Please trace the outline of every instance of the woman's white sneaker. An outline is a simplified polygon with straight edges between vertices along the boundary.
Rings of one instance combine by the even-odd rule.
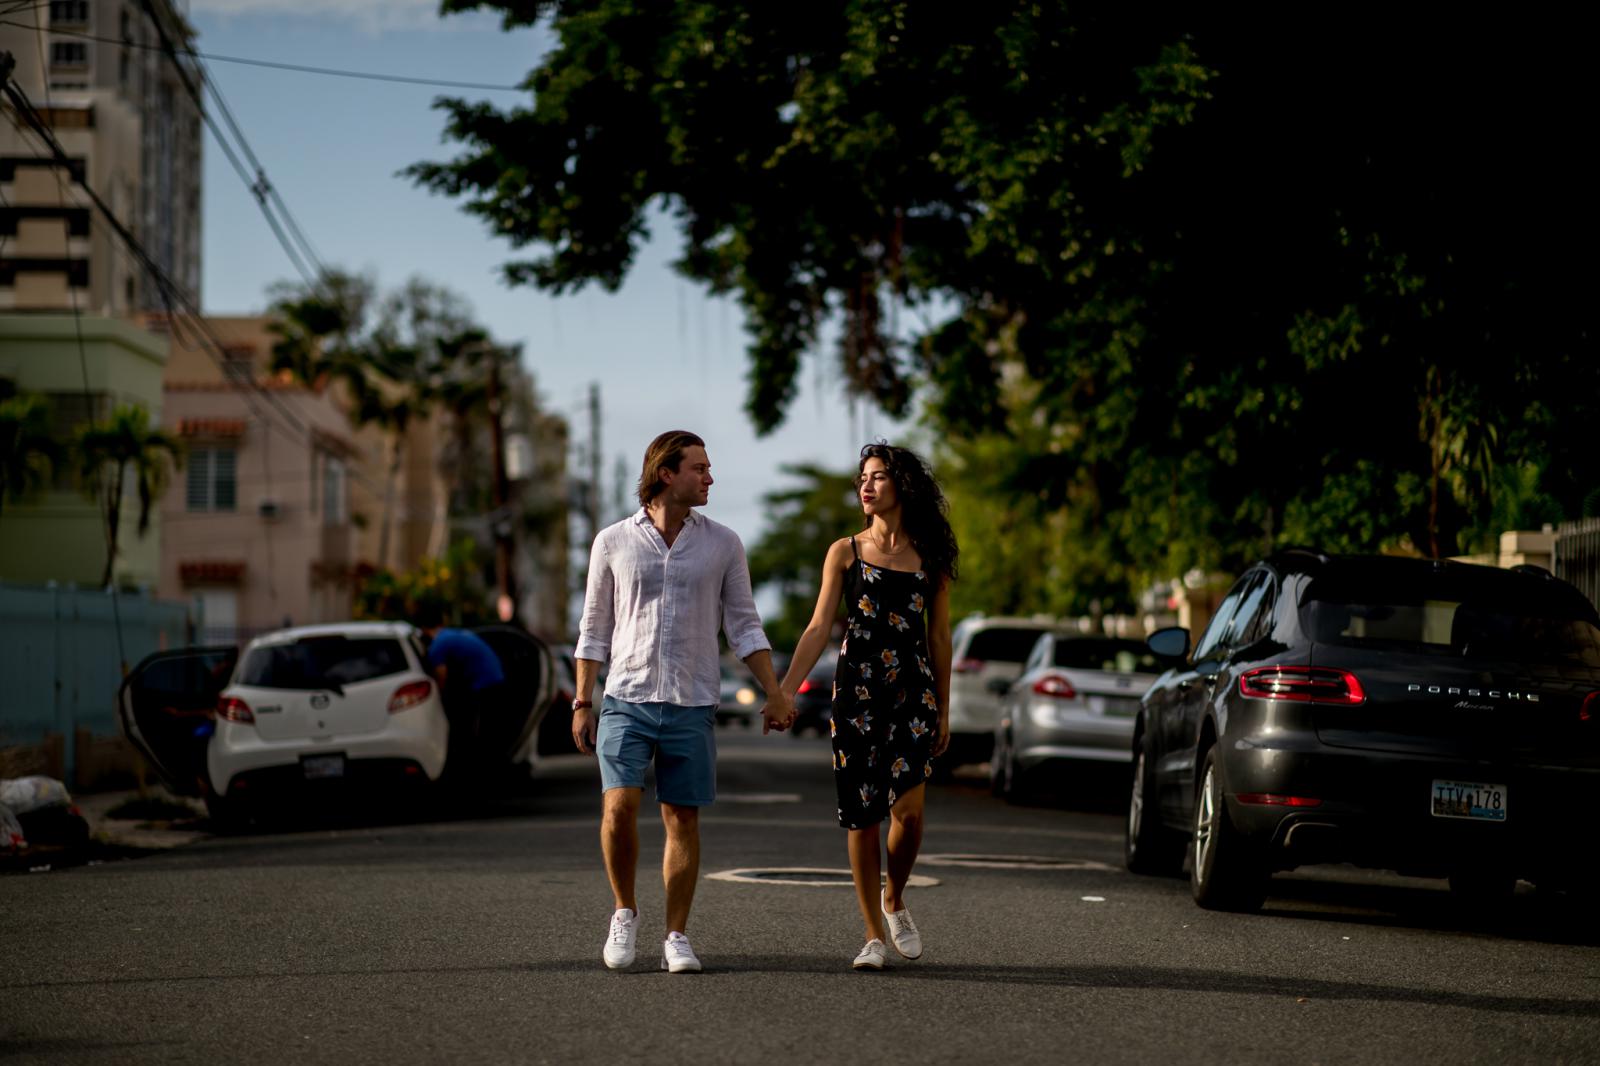
[[[874,938],[868,941],[854,960],[853,968],[857,970],[883,970],[886,960],[886,947],[882,940]]]
[[[664,944],[661,968],[672,973],[700,973],[702,969],[700,961],[695,954],[687,937],[680,932],[674,932],[669,934]]]
[[[880,894],[880,904],[890,938],[898,953],[910,960],[918,959],[923,951],[920,935],[907,909],[891,912],[886,906],[886,895]]]
[[[612,917],[607,941],[603,950],[603,958],[607,967],[615,970],[627,968],[634,963],[636,951],[637,913],[631,909],[621,908],[616,911]]]

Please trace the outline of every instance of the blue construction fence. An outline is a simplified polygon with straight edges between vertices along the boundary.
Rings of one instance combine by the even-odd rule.
[[[116,700],[123,675],[149,653],[188,646],[201,623],[199,604],[158,600],[144,593],[83,588],[69,584],[24,584],[0,582],[0,749],[26,748],[49,744],[64,745],[64,777],[70,782],[78,779],[79,739],[120,737]]]

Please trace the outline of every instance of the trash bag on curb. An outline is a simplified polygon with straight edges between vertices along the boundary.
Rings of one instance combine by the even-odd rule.
[[[15,816],[50,806],[66,806],[71,804],[71,797],[65,785],[60,781],[43,775],[36,775],[13,779],[0,779],[0,806],[8,807]]]
[[[3,803],[0,803],[0,853],[23,849],[27,844],[21,824],[10,808]]]

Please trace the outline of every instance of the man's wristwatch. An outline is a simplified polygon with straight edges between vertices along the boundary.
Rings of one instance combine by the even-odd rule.
[[[572,700],[571,709],[574,711],[592,708],[593,704],[591,700],[577,699]]]

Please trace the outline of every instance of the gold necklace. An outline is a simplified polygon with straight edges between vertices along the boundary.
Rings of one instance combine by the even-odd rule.
[[[906,549],[907,544],[903,543],[892,551],[884,548],[877,537],[869,534],[869,538],[882,555],[889,556],[894,556],[902,553]]]

